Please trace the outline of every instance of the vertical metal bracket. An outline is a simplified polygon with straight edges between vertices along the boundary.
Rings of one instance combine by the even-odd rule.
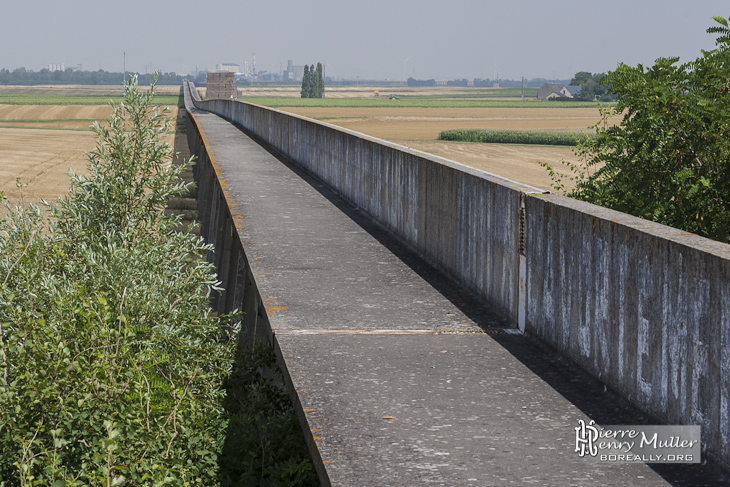
[[[519,262],[518,289],[518,327],[521,332],[525,331],[526,318],[527,296],[527,273],[526,250],[526,193],[520,193],[519,222],[518,258]]]
[[[526,212],[525,207],[526,193],[520,193],[519,225],[519,246],[518,251],[520,256],[526,256]]]

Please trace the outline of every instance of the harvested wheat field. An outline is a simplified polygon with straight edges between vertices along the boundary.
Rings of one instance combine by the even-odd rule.
[[[111,107],[107,105],[0,105],[0,128],[44,128],[86,130],[90,129],[94,121],[104,121],[111,115]]]
[[[93,149],[95,145],[95,133],[88,131],[72,131],[2,128],[0,132],[0,189],[13,205],[37,203],[42,199],[54,201],[62,194],[67,193],[69,186],[68,172],[72,169],[83,174],[88,162],[85,156],[86,152]],[[17,177],[27,187],[20,189],[16,185]],[[5,213],[4,206],[0,212]]]
[[[475,169],[495,174],[545,190],[551,190],[551,181],[545,169],[537,161],[544,162],[558,168],[563,160],[576,160],[571,148],[539,146],[499,144],[483,144],[437,141],[410,140],[397,142],[409,148],[425,152],[461,163]]]
[[[559,167],[561,161],[579,162],[570,148],[549,146],[468,143],[436,141],[441,130],[464,128],[479,128],[495,130],[523,130],[557,132],[588,132],[590,126],[600,122],[600,115],[597,108],[500,108],[478,107],[470,108],[374,107],[294,107],[281,109],[289,112],[316,119],[446,158],[489,172],[545,189],[550,189],[552,181],[540,161]],[[621,117],[614,117],[611,123],[618,123]]]
[[[0,105],[0,190],[12,205],[39,203],[41,199],[54,201],[69,190],[69,170],[84,174],[88,163],[87,153],[96,147],[96,134],[89,129],[94,120],[107,120],[111,113],[111,107],[107,105]],[[178,107],[168,107],[168,116],[174,119],[177,115]],[[16,186],[17,180],[26,185],[22,190]],[[4,206],[0,206],[0,217],[6,213]],[[170,134],[168,143],[173,144],[174,134]]]
[[[123,91],[120,78],[119,84],[105,85],[35,85],[31,86],[23,85],[4,85],[1,89],[2,93],[27,93],[31,94],[36,93],[48,94],[101,95],[121,95]],[[160,94],[178,95],[180,91],[180,85],[157,85],[155,88],[155,93]],[[149,87],[140,83],[139,88],[140,92],[146,92]]]
[[[98,120],[102,123],[108,119],[112,111],[111,106],[107,104],[101,105],[0,105],[0,128],[48,128],[68,130],[90,130],[94,122]],[[174,106],[168,106],[167,116],[174,119],[177,115],[178,107]]]
[[[111,113],[111,107],[108,105],[0,105],[0,121],[4,123],[9,121],[26,120],[98,120],[107,119]]]
[[[531,130],[557,132],[586,132],[589,126],[601,121],[597,108],[487,108],[483,107],[463,108],[405,107],[296,107],[281,109],[287,111],[347,128],[373,136],[390,140],[407,139],[425,139],[436,140],[441,130],[464,128],[481,128],[495,130]]]

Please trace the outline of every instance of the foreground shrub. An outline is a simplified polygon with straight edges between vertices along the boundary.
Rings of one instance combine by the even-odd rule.
[[[151,105],[153,93],[141,95],[133,79],[126,87],[125,102],[115,106],[108,127],[95,126],[99,144],[90,155],[90,177],[72,175],[70,193],[56,205],[49,205],[50,225],[39,208],[16,209],[0,226],[0,486],[44,485],[63,486],[100,485],[215,485],[218,480],[217,464],[227,422],[222,414],[223,382],[229,375],[234,352],[233,327],[224,327],[209,307],[209,291],[217,284],[212,267],[201,258],[209,249],[198,236],[173,232],[179,220],[163,213],[169,198],[188,191],[178,176],[184,167],[171,165],[172,149],[161,138],[171,127],[160,108]]]

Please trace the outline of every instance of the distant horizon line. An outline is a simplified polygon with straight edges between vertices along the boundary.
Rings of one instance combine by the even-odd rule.
[[[428,81],[433,80],[439,83],[445,83],[451,81],[458,81],[466,79],[467,81],[472,82],[477,79],[495,83],[502,82],[521,82],[522,78],[526,83],[538,80],[548,82],[558,82],[569,81],[573,78],[550,78],[541,76],[531,77],[509,78],[503,77],[493,78],[485,77],[487,78],[475,77],[471,78],[463,76],[451,77],[427,77],[417,78],[412,76],[407,79],[413,79],[419,81]],[[372,77],[366,78],[360,76],[354,77],[347,77],[329,76],[326,78],[334,81],[357,82],[363,83],[372,81],[394,83],[398,82],[403,83],[408,81],[397,79]],[[101,68],[97,70],[80,69],[76,66],[65,68],[62,72],[70,71],[77,72],[97,73],[101,72],[112,75],[117,74],[121,75],[124,71],[108,71]],[[174,71],[166,71],[159,70],[160,73],[167,75],[172,74],[182,77],[211,72],[226,72],[226,70],[215,70],[203,69],[196,72],[191,72],[185,73]],[[33,70],[23,66],[12,69],[0,67],[0,71],[7,71],[11,73],[23,69],[27,72],[32,73],[39,73],[43,71],[56,72],[61,70],[56,70],[52,71],[48,68],[42,68],[39,70]],[[125,73],[141,76],[151,76],[154,72],[143,73],[138,71],[129,70]],[[252,76],[241,73],[233,73],[237,76],[251,81]],[[262,71],[257,74],[275,74],[274,72]],[[257,80],[252,81],[271,83],[271,81]],[[295,83],[280,83],[283,84],[297,84]]]

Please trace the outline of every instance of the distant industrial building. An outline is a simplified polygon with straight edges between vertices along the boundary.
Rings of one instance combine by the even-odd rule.
[[[302,81],[304,72],[304,66],[294,66],[292,60],[288,60],[287,66],[287,70],[283,74],[282,78],[284,82],[291,81]]]
[[[219,63],[221,64],[217,64],[216,69],[219,71],[225,71],[237,74],[241,74],[241,69],[240,65],[232,63]]]
[[[238,94],[234,72],[208,72],[207,75],[206,98],[211,99],[223,99],[236,98]]]
[[[67,69],[65,65],[65,63],[51,63],[49,64],[48,65],[48,70],[52,72],[59,71],[63,72]],[[69,67],[68,69],[70,69],[75,72],[78,71],[82,71],[82,66],[83,65],[79,64],[78,65]]]

